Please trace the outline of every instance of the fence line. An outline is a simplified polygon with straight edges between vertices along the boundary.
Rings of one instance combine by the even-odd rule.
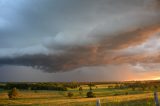
[[[154,91],[154,98],[155,104],[156,106],[160,106],[158,98],[158,92],[156,91]],[[96,102],[96,106],[101,106],[101,104],[100,99],[97,99]]]
[[[155,90],[154,95],[155,105],[158,106],[160,106],[159,103],[158,98],[158,94]]]
[[[96,104],[96,106],[101,106],[100,99],[97,99]]]

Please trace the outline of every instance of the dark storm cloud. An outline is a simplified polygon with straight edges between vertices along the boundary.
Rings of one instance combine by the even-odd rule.
[[[132,1],[130,0],[123,0],[119,1],[115,0],[102,0],[100,1],[92,0],[92,2],[89,0],[85,1],[77,0],[79,1],[71,0],[67,0],[69,1],[63,0],[60,1],[56,0],[33,0],[35,1],[27,0],[14,0],[16,1],[1,0],[1,7],[0,13],[1,11],[0,18],[0,23],[2,27],[0,27],[0,35],[1,39],[0,40],[1,44],[0,45],[3,47],[22,47],[31,46],[35,44],[37,44],[41,41],[46,37],[52,37],[57,36],[57,33],[64,32],[71,32],[75,30],[77,32],[86,32],[86,29],[92,27],[96,26],[101,23],[105,23],[110,25],[105,25],[106,29],[102,28],[105,30],[116,30],[120,27],[128,26],[128,23],[133,20],[135,20],[136,22],[137,16],[131,20],[127,19],[131,18],[131,16],[123,20],[120,19],[120,21],[127,21],[123,23],[115,22],[118,19],[113,19],[116,17],[121,17],[132,13],[134,17],[134,12],[136,12],[136,10],[143,9],[145,2],[142,0],[143,1],[137,0]],[[143,18],[147,17],[146,15],[145,17],[141,17]],[[119,23],[119,25],[115,24]],[[132,23],[135,21],[131,22]]]
[[[1,10],[0,19],[0,24],[5,24],[0,26],[0,48],[1,46],[0,55],[0,65],[14,65],[31,66],[43,70],[47,72],[53,72],[68,71],[87,66],[99,66],[108,64],[133,63],[137,61],[142,62],[147,58],[142,55],[135,55],[129,56],[125,54],[121,55],[119,54],[119,50],[124,49],[130,47],[139,45],[143,43],[155,34],[159,32],[160,22],[160,17],[158,0],[116,0],[99,0],[101,1],[93,0],[92,1],[88,0],[84,1],[80,0],[60,0],[42,0],[38,1],[36,0],[32,1],[30,0],[22,1],[16,0],[14,4],[12,1],[9,5],[5,5],[10,1],[1,1],[5,3],[0,6]],[[31,47],[27,49],[27,47]]]
[[[154,34],[160,31],[159,26],[155,26],[153,27],[149,27],[142,30],[135,30],[131,32],[127,32],[117,36],[111,38],[106,40],[103,40],[93,45],[78,46],[69,48],[68,47],[64,53],[54,54],[50,54],[46,55],[42,54],[29,55],[25,55],[9,58],[1,58],[0,60],[0,64],[15,65],[19,65],[30,66],[49,72],[56,72],[73,70],[79,68],[89,66],[95,66],[111,64],[120,64],[127,63],[134,64],[138,62],[146,63],[151,62],[151,57],[155,62],[157,57],[156,55],[153,59],[153,56],[149,57],[150,56],[142,54],[134,55],[122,55],[118,54],[118,50],[141,44],[145,41],[150,37],[154,36]],[[114,53],[113,50],[117,50]]]

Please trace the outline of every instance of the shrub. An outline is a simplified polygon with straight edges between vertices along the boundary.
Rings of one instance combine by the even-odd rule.
[[[125,91],[125,95],[128,95],[130,93],[126,92]]]
[[[132,91],[135,91],[135,87],[132,87]]]
[[[70,97],[74,96],[73,95],[73,93],[72,92],[68,92],[67,96]]]
[[[115,92],[114,96],[118,96],[120,94],[116,93]]]
[[[18,92],[16,88],[13,88],[12,90],[8,92],[8,95],[9,99],[14,99],[18,96]]]
[[[90,92],[87,92],[87,96],[88,98],[92,98],[95,97],[94,93],[92,91],[88,91]]]
[[[79,94],[82,95],[83,89],[82,87],[79,87]]]
[[[79,87],[79,91],[83,91],[83,88],[81,87]]]

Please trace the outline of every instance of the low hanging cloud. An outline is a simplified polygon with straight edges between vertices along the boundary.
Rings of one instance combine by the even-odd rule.
[[[151,55],[146,53],[129,55],[119,51],[125,49],[129,47],[135,46],[143,43],[148,39],[151,37],[155,36],[156,34],[160,32],[159,28],[157,25],[156,27],[146,28],[142,30],[137,30],[130,32],[129,32],[104,40],[93,45],[89,45],[81,46],[70,47],[64,52],[56,54],[43,54],[25,55],[13,57],[6,58],[1,58],[0,60],[0,64],[15,65],[19,65],[30,66],[43,70],[47,72],[53,72],[68,71],[83,67],[90,66],[100,66],[110,64],[122,64],[126,63],[135,64],[138,62],[146,63],[159,62],[157,58],[160,56],[158,55]],[[123,40],[121,39],[119,38],[123,38]]]
[[[151,39],[155,36],[159,39],[160,27],[160,12],[158,11],[160,6],[159,0],[122,0],[118,1],[112,0],[103,0],[99,1],[93,0],[92,2],[88,1],[78,1],[76,2],[72,0],[59,2],[56,2],[58,6],[54,5],[55,1],[48,0],[46,1],[41,0],[33,2],[29,1],[24,7],[17,7],[18,4],[10,3],[11,7],[8,9],[9,13],[8,14],[3,12],[2,16],[0,16],[0,23],[4,25],[0,25],[0,38],[1,36],[0,43],[2,41],[0,53],[0,65],[32,66],[33,68],[40,69],[46,72],[62,72],[74,70],[81,68],[86,67],[102,66],[110,64],[130,64],[134,65],[138,63],[145,64],[155,63],[159,63],[159,50],[154,50],[155,54],[150,54],[143,51],[137,54],[134,50],[139,50],[137,49],[131,50],[132,47],[135,48]],[[9,14],[13,12],[15,16],[11,19]],[[21,5],[25,5],[25,1],[20,2],[17,0],[16,2],[20,3]],[[1,1],[4,2],[4,6],[3,10],[6,10],[5,3],[3,0]],[[11,10],[15,7],[15,11]],[[27,7],[31,5],[31,8]],[[35,6],[37,2],[37,6]],[[2,8],[1,4],[0,8]]]

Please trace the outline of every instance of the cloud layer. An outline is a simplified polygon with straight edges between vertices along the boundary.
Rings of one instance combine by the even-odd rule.
[[[94,67],[102,67],[110,65],[121,65],[128,64],[133,67],[138,64],[142,67],[148,66],[154,68],[160,61],[159,49],[160,31],[160,1],[158,0],[109,0],[91,0],[84,1],[64,0],[59,1],[57,0],[15,0],[14,2],[7,0],[0,0],[0,64],[2,66],[9,65],[33,67],[33,69],[39,69],[49,73],[56,72],[67,72],[88,67],[87,69]],[[145,71],[151,70],[151,68],[146,68]]]

